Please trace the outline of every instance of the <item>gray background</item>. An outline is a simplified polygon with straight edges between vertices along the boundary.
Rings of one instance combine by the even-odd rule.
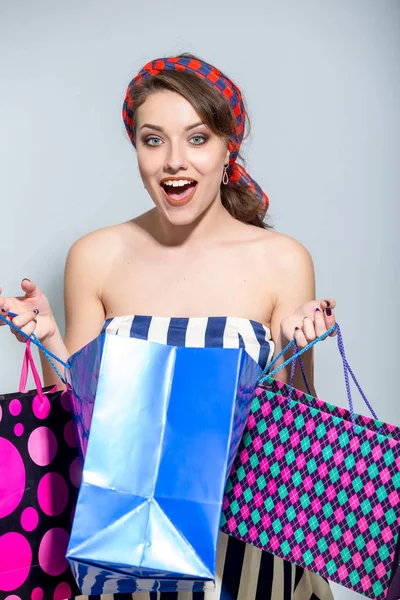
[[[249,171],[271,197],[270,213],[278,229],[300,240],[310,250],[315,262],[318,297],[333,296],[338,301],[337,317],[342,329],[349,361],[381,418],[400,425],[399,394],[395,389],[399,359],[399,194],[400,2],[396,0],[211,1],[139,2],[124,0],[46,1],[0,0],[0,282],[6,295],[16,294],[22,277],[32,278],[48,295],[60,324],[63,328],[62,280],[65,257],[73,241],[88,231],[134,217],[152,206],[140,180],[133,149],[125,134],[120,112],[128,82],[147,60],[183,51],[194,52],[218,66],[239,84],[246,97],[254,129],[245,147]],[[346,405],[344,382],[334,339],[319,345],[316,354],[316,387],[322,399]],[[0,332],[0,381],[2,393],[17,389],[23,348],[4,328]],[[335,599],[352,599],[357,595],[334,584]],[[357,409],[364,410],[360,399],[356,396]]]

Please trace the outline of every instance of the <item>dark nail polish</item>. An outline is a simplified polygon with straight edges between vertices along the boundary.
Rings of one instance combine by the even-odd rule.
[[[27,278],[23,278],[22,281],[29,281],[30,283],[31,280]]]
[[[328,307],[330,307],[330,302],[326,300],[325,301]]]
[[[327,310],[325,311],[327,316],[330,317],[332,313],[331,309],[329,307],[325,309]]]
[[[39,311],[38,309],[34,309],[33,311],[36,315],[40,312]]]
[[[316,307],[316,311],[320,311],[319,312],[321,311],[319,307]]]
[[[295,327],[295,331],[299,330],[300,328],[299,327]]]
[[[8,312],[3,308],[1,309],[3,313]]]

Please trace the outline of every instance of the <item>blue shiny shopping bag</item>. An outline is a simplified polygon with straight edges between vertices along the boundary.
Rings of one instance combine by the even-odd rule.
[[[147,591],[203,590],[214,585],[217,543],[224,490],[250,408],[260,368],[243,349],[175,347],[133,338],[103,334],[70,358],[69,382],[78,435],[85,460],[82,481],[67,556],[83,594]]]

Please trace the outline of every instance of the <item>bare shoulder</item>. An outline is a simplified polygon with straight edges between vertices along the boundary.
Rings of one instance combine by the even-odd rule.
[[[133,220],[123,223],[99,229],[89,233],[83,236],[74,242],[68,254],[67,263],[72,261],[94,266],[97,264],[102,266],[102,268],[106,267],[108,263],[113,263],[126,246],[127,240],[133,240],[140,235],[140,229],[134,225]]]
[[[259,290],[261,294],[265,293],[265,304],[272,307],[281,302],[296,297],[300,292],[311,298],[315,292],[315,275],[312,257],[306,247],[299,241],[285,234],[271,230],[265,230],[253,228],[252,234],[254,243],[248,245],[252,247],[249,257],[249,263],[258,279]]]
[[[259,275],[259,286],[260,292],[265,291],[266,305],[268,305],[268,299],[272,301],[271,308],[280,305],[285,305],[285,311],[291,311],[303,302],[313,299],[315,295],[315,276],[313,260],[307,248],[299,241],[285,234],[269,230],[262,230],[259,240],[259,249],[257,261],[255,261]]]
[[[264,234],[264,240],[263,247],[268,257],[268,263],[280,272],[286,272],[300,269],[303,270],[313,269],[313,260],[307,248],[299,241],[285,234],[278,232],[267,230],[263,232]]]
[[[253,258],[258,257],[253,263],[259,267],[262,263],[265,268],[272,269],[278,272],[285,272],[300,269],[308,269],[313,267],[313,262],[310,253],[301,242],[285,234],[268,229],[263,229],[249,225],[244,224],[240,224],[239,232],[241,239],[249,249],[254,254]]]

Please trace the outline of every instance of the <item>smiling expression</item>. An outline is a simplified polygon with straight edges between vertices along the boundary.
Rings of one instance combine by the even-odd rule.
[[[138,109],[136,135],[136,146],[140,173],[146,188],[157,207],[170,222],[177,225],[189,224],[202,215],[212,204],[221,203],[220,188],[224,164],[228,164],[229,154],[225,140],[211,132],[202,122],[192,105],[180,95],[171,91],[159,91],[151,94]]]

